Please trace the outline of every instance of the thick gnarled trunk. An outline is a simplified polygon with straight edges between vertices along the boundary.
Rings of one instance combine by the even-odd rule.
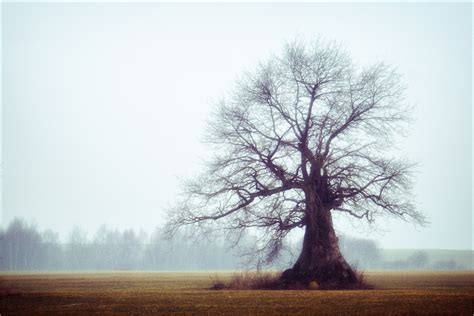
[[[305,232],[301,253],[293,268],[285,271],[282,276],[283,281],[288,282],[296,282],[307,286],[312,281],[316,281],[320,286],[338,288],[353,287],[359,283],[357,275],[343,257],[340,251],[337,238],[333,227],[332,218],[330,209],[324,207],[315,194],[309,194],[307,197],[306,223]]]

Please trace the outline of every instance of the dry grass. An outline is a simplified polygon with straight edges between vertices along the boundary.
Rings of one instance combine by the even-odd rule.
[[[372,289],[375,287],[369,283],[368,283],[363,272],[361,271],[355,270],[358,280],[356,284],[342,286],[338,284],[328,284],[322,285],[314,281],[304,284],[297,282],[282,282],[281,278],[281,272],[273,271],[256,272],[252,271],[238,272],[234,273],[227,282],[223,281],[217,274],[213,277],[210,278],[212,282],[211,290],[222,290],[226,289],[231,290],[344,290],[367,290]]]
[[[237,272],[233,274],[228,282],[222,281],[216,274],[216,278],[211,278],[213,285],[212,283],[211,289],[220,290],[224,289],[239,290],[271,289],[276,287],[281,274],[280,272],[258,272],[246,271],[244,272]]]
[[[293,290],[277,291],[255,290],[229,290],[215,291],[209,290],[212,280],[208,277],[217,274],[213,272],[179,273],[116,273],[14,274],[0,274],[0,314],[5,315],[21,314],[26,315],[79,314],[85,315],[130,314],[217,315],[222,314],[263,315],[276,314],[285,315],[345,314],[352,315],[443,314],[472,315],[474,311],[473,305],[474,295],[474,272],[388,272],[367,272],[365,278],[377,289],[353,291],[340,290],[334,291],[303,291]],[[232,280],[232,272],[221,272],[216,275],[227,284]]]

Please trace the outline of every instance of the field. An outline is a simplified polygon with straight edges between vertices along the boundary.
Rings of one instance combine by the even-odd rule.
[[[231,272],[197,272],[189,273],[157,272],[64,273],[13,274],[9,273],[0,274],[0,312],[1,316],[18,314],[31,315],[76,314],[90,315],[95,314],[153,314],[196,315],[232,314],[253,315],[284,314],[298,315],[327,314],[357,315],[438,314],[473,315],[474,289],[474,272],[390,272],[366,272],[366,279],[377,288],[373,290],[345,291],[295,291],[209,290],[213,279],[218,278],[225,280],[231,276]]]

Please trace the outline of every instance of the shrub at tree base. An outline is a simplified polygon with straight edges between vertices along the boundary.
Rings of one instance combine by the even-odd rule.
[[[274,289],[278,288],[281,273],[277,272],[240,272],[233,274],[228,284],[226,284],[220,280],[213,280],[213,286],[210,288],[215,290],[224,289],[242,290],[257,289]]]
[[[343,286],[339,283],[319,285],[315,280],[308,283],[291,281],[285,281],[285,272],[282,273],[278,272],[244,272],[234,273],[228,283],[226,283],[219,279],[211,279],[213,284],[211,289],[216,290],[230,289],[231,290],[311,290],[326,290],[349,289],[372,289],[373,286],[365,282],[363,273],[356,271],[359,282],[355,284],[350,284],[346,286]]]

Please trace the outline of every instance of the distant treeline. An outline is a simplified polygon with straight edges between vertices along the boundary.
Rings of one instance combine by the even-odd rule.
[[[14,219],[5,230],[0,230],[0,271],[43,271],[72,270],[169,270],[173,271],[194,270],[221,270],[242,268],[246,260],[242,258],[240,249],[251,246],[252,240],[251,236],[241,239],[242,248],[233,248],[233,243],[225,238],[199,239],[191,238],[185,234],[178,234],[171,240],[163,239],[163,232],[157,229],[151,234],[142,231],[136,232],[131,229],[121,231],[101,226],[91,238],[79,227],[72,228],[66,243],[61,243],[58,234],[51,230],[39,231],[36,226],[27,224],[24,220]],[[340,237],[340,247],[345,257],[353,265],[362,269],[430,269],[454,269],[465,268],[453,260],[431,262],[427,253],[423,251],[415,252],[404,260],[386,261],[381,250],[373,240]],[[279,260],[270,267],[280,269],[290,266],[296,259],[300,243],[296,243],[297,247],[286,244]]]
[[[66,243],[60,243],[59,235],[51,230],[41,232],[33,225],[28,225],[24,220],[14,219],[5,230],[0,231],[0,269],[6,271],[59,270],[171,270],[234,269],[238,261],[235,252],[228,251],[229,246],[222,240],[192,242],[178,234],[171,241],[162,239],[162,232],[156,230],[150,235],[142,231],[138,233],[131,229],[121,231],[101,226],[92,237],[88,238],[86,232],[78,227],[74,227],[69,234]]]
[[[340,247],[343,254],[351,265],[363,269],[402,269],[406,270],[417,269],[448,270],[459,270],[472,269],[472,251],[414,250],[405,250],[403,255],[393,256],[394,250],[380,249],[374,241],[369,239],[347,238],[342,236],[339,240]],[[444,253],[440,257],[440,252]],[[451,254],[456,251],[455,255]],[[435,252],[438,255],[434,256]]]

